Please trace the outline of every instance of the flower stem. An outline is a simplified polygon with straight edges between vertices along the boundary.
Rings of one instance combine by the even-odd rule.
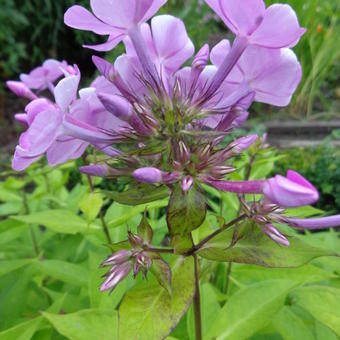
[[[202,340],[202,331],[201,310],[200,292],[199,273],[199,265],[198,258],[196,254],[193,255],[195,266],[195,293],[193,301],[194,312],[195,320],[195,328],[196,340]]]
[[[241,221],[247,217],[248,216],[244,214],[242,215],[241,215],[229,223],[224,225],[223,227],[217,230],[201,241],[201,242],[194,246],[185,254],[187,256],[195,254],[196,252],[202,248],[205,244],[218,235],[222,232]]]
[[[34,251],[37,256],[38,256],[40,252],[37,240],[33,229],[31,225],[30,224],[29,228],[32,241]],[[23,193],[23,202],[24,210],[26,215],[29,215],[29,208],[27,200],[26,192],[24,188]]]
[[[110,235],[109,230],[105,221],[104,216],[102,212],[102,210],[100,210],[99,216],[100,218],[104,233],[109,244],[112,244],[112,240]],[[94,185],[92,179],[90,175],[86,175],[87,179],[90,189],[91,193],[94,193]],[[86,159],[83,155],[83,160],[84,164],[87,164]]]
[[[227,271],[226,279],[225,290],[225,294],[228,294],[230,282],[230,278],[232,267],[233,262],[229,262],[228,264]]]

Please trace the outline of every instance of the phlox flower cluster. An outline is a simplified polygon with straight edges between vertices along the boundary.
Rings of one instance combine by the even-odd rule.
[[[126,51],[112,63],[94,55],[93,60],[101,75],[87,88],[79,90],[80,72],[76,65],[70,66],[65,62],[49,60],[28,75],[20,75],[21,82],[8,82],[9,88],[18,95],[30,100],[23,113],[16,114],[16,118],[28,127],[22,134],[13,159],[13,169],[22,171],[46,153],[49,164],[56,165],[80,157],[90,145],[106,155],[97,163],[82,167],[81,171],[89,175],[123,179],[128,184],[166,185],[170,188],[179,183],[184,193],[203,183],[219,190],[239,193],[243,209],[249,218],[255,221],[265,234],[281,245],[289,246],[289,239],[275,228],[274,223],[286,224],[296,228],[325,228],[340,225],[340,216],[304,220],[283,216],[284,208],[301,206],[314,203],[319,197],[315,187],[295,171],[289,171],[286,177],[280,175],[266,180],[237,182],[228,180],[228,175],[236,170],[233,166],[233,158],[241,154],[259,140],[256,135],[245,136],[224,147],[224,138],[247,120],[252,103],[259,102],[281,107],[289,104],[302,76],[301,65],[292,49],[306,31],[301,28],[294,10],[288,5],[278,4],[266,8],[263,0],[209,0],[205,1],[236,37],[232,42],[224,39],[210,49],[208,45],[199,46],[197,52],[181,20],[171,15],[155,15],[167,0],[91,0],[92,13],[77,4],[65,12],[65,23],[71,27],[108,36],[107,42],[97,45],[84,47],[99,51],[109,51],[123,41]],[[104,265],[113,263],[115,269],[108,275],[104,289],[111,288],[132,269],[132,264],[125,264],[133,253],[122,252]],[[264,198],[255,202],[246,202],[243,194],[260,194]],[[53,100],[43,96],[46,89],[50,90]]]

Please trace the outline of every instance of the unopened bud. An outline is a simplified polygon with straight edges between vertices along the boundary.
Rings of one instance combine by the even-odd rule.
[[[162,171],[156,168],[152,167],[144,167],[146,168],[141,168],[134,171],[133,173],[133,177],[138,181],[144,183],[153,184],[162,182]]]
[[[182,184],[181,186],[183,191],[186,192],[190,190],[194,182],[194,180],[191,176],[187,176],[182,180]]]
[[[263,232],[274,241],[279,244],[284,246],[289,247],[290,245],[290,243],[287,238],[278,231],[274,226],[270,224],[266,224],[266,225],[262,227]]]
[[[37,97],[28,87],[28,86],[21,82],[17,81],[7,81],[6,84],[9,89],[18,96],[21,97],[23,97],[32,100],[37,99]]]
[[[125,262],[129,261],[130,258],[132,254],[132,252],[127,250],[122,250],[117,252],[112,255],[106,260],[102,263],[102,266],[111,266],[121,264]]]
[[[130,232],[128,234],[128,240],[131,245],[133,248],[137,248],[141,247],[144,243],[144,241],[141,237]]]
[[[243,152],[244,150],[248,149],[251,145],[255,143],[255,142],[258,138],[258,135],[252,135],[244,137],[238,139],[231,144],[231,145],[233,148],[233,153],[239,154]]]
[[[121,175],[123,174],[121,170],[117,170],[112,168],[107,165],[103,164],[100,164],[96,165],[91,165],[80,167],[80,172],[90,176],[103,177],[116,176]]]
[[[187,147],[184,142],[180,141],[179,144],[179,153],[180,159],[183,163],[187,163],[190,159],[190,152],[188,148]]]
[[[123,121],[129,121],[131,117],[132,113],[131,106],[125,99],[120,96],[115,95],[111,95],[103,93],[102,93],[97,94],[97,95],[99,99],[107,111],[108,111],[114,115],[118,118]]]

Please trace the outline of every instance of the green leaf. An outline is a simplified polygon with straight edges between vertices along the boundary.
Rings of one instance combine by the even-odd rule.
[[[297,315],[292,311],[290,307],[284,306],[281,310],[273,319],[272,324],[276,331],[281,335],[284,340],[294,340],[298,339],[309,340],[315,340],[313,333],[309,327],[307,327],[303,320]]]
[[[5,202],[18,203],[22,203],[23,200],[21,195],[13,191],[14,190],[6,189],[5,190],[4,185],[0,186],[0,202]]]
[[[137,228],[137,234],[148,244],[150,244],[152,240],[153,236],[153,230],[147,219],[146,214],[146,210],[144,213],[141,221]]]
[[[36,260],[28,259],[23,259],[19,260],[0,260],[0,277],[25,266],[32,263],[32,262]]]
[[[289,237],[290,247],[286,247],[279,245],[273,241],[262,232],[258,227],[247,222],[242,225],[239,234],[243,236],[233,247],[229,248],[234,232],[234,228],[226,230],[206,244],[201,249],[198,254],[204,258],[215,261],[245,263],[274,268],[283,267],[287,267],[292,268],[301,266],[318,257],[325,256],[339,256],[339,254],[327,249],[315,247],[302,241],[299,237]]]
[[[302,206],[304,207],[294,208],[290,208],[285,211],[284,215],[291,217],[293,216],[297,218],[306,218],[316,216],[320,216],[325,214],[325,212],[312,206]]]
[[[234,265],[232,270],[233,276],[238,281],[244,284],[250,284],[259,281],[284,278],[290,280],[292,280],[303,283],[306,282],[310,283],[313,282],[317,282],[327,280],[336,277],[334,274],[316,266],[311,264],[308,264],[298,268],[264,268],[256,266],[250,265],[243,265]]]
[[[315,323],[315,328],[314,326],[316,336],[316,340],[339,340],[339,338],[330,328],[323,324],[317,321]]]
[[[79,207],[80,209],[85,215],[88,221],[91,222],[95,220],[101,209],[103,204],[103,200],[100,193],[91,193],[83,197],[83,198],[79,203]]]
[[[286,296],[296,285],[295,281],[281,280],[273,280],[258,283],[245,287],[232,296],[215,317],[215,319],[206,335],[206,339],[215,339],[220,340],[224,339],[231,340],[240,340],[245,339],[251,336],[256,332],[265,327],[272,319],[275,314],[283,307]]]
[[[68,234],[85,233],[93,232],[103,229],[99,226],[94,224],[88,224],[86,220],[85,220],[68,210],[48,210],[40,212],[34,213],[29,215],[21,216],[14,216],[10,218],[29,224],[38,224],[43,226],[55,232],[60,233]]]
[[[340,337],[340,289],[333,288],[325,286],[312,286],[310,287],[305,287],[295,290],[293,293],[294,302],[305,309],[319,321],[323,323],[333,330]]]
[[[13,214],[17,214],[21,212],[22,208],[23,207],[21,203],[14,202],[7,202],[9,203],[0,204],[0,216],[8,216]]]
[[[119,310],[120,321],[119,328],[119,339],[136,339],[140,340],[161,339],[165,338],[177,324],[189,307],[194,294],[194,263],[192,257],[184,258],[181,257],[176,260],[172,267],[173,278],[172,293],[171,298],[165,289],[164,289],[153,279],[136,286],[129,292],[125,296]]]
[[[171,195],[167,212],[167,219],[168,227],[172,235],[178,234],[183,235],[189,234],[192,231],[201,226],[205,218],[207,209],[206,204],[206,197],[203,191],[196,184],[187,192],[183,192],[180,184],[177,184],[174,188]]]
[[[101,255],[100,253],[91,251],[89,254],[89,267],[88,294],[90,301],[91,308],[109,309],[114,310],[119,304],[126,290],[126,279],[118,285],[111,294],[104,294],[100,291],[99,287],[103,281],[102,275],[107,272],[108,268],[99,268],[99,264],[105,259],[105,255]]]
[[[159,259],[153,259],[153,261],[152,265],[150,269],[151,273],[155,276],[161,286],[167,290],[170,296],[172,293],[172,274],[171,269],[168,263],[162,259],[161,258]]]
[[[33,336],[37,330],[42,320],[42,316],[37,318],[33,319],[19,324],[13,327],[2,332],[0,332],[0,339],[3,340],[27,340],[32,339]]]
[[[125,208],[126,212],[119,216],[113,219],[108,221],[107,224],[109,228],[115,228],[125,223],[134,217],[145,211],[145,209],[149,210],[150,209],[158,208],[162,208],[168,205],[168,201],[158,201],[146,205],[146,204],[141,205],[131,208],[129,207]]]
[[[142,184],[138,184],[127,190],[123,192],[116,192],[102,191],[106,196],[112,199],[121,204],[134,206],[137,205],[148,203],[166,198],[170,195],[169,189],[165,186],[158,186]]]
[[[116,311],[110,310],[104,310],[91,309],[87,310],[83,310],[75,313],[63,315],[57,315],[44,312],[42,314],[53,326],[60,334],[71,340],[97,339],[106,340],[113,340],[118,339],[117,333],[118,327],[118,316]]]
[[[74,264],[68,262],[56,260],[44,260],[35,262],[35,267],[42,273],[64,282],[80,286],[85,286],[88,284],[89,272],[80,265]]]

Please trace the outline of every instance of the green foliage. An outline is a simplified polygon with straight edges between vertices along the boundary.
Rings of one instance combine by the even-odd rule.
[[[51,169],[46,167],[29,169],[26,175],[7,177],[0,185],[0,203],[3,213],[0,222],[0,339],[12,340],[39,339],[161,339],[171,335],[168,339],[195,340],[194,312],[191,304],[195,290],[193,257],[182,256],[196,244],[238,215],[239,205],[236,195],[219,192],[215,189],[204,187],[208,210],[199,209],[202,203],[194,191],[189,200],[190,213],[181,214],[176,231],[204,213],[205,221],[192,232],[192,238],[177,234],[169,246],[165,207],[169,204],[164,193],[159,197],[135,206],[123,205],[113,200],[101,180],[94,180],[95,189],[92,193],[84,175],[78,183],[69,183],[74,166],[72,162],[57,169]],[[264,234],[257,225],[240,224],[235,235],[235,228],[228,229],[212,239],[199,252],[202,310],[203,339],[297,339],[333,340],[339,338],[340,258],[325,256],[336,254],[340,248],[340,240],[336,231],[304,234],[281,228],[291,242],[290,249],[277,245]],[[172,245],[176,254],[160,254],[146,251],[153,261],[146,281],[140,275],[134,280],[130,274],[110,295],[99,291],[105,269],[98,267],[112,252],[131,247],[126,240],[128,230],[144,239],[143,247],[154,246],[166,252]],[[254,146],[249,153],[237,160],[238,172],[232,175],[233,179],[264,178],[272,171],[278,159],[276,151],[271,149],[259,150]],[[311,207],[291,209],[286,213],[301,217],[322,215],[324,211]],[[108,228],[113,245],[109,245],[103,229],[103,222]],[[229,249],[234,234],[238,242]],[[234,261],[232,268],[226,261]],[[199,197],[204,195],[199,189]]]

